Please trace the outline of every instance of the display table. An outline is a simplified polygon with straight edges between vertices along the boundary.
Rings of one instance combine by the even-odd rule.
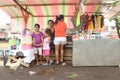
[[[118,39],[114,40],[110,39],[99,39],[95,40],[77,40],[73,41],[73,49],[72,60],[73,66],[115,66],[120,64],[120,40]]]

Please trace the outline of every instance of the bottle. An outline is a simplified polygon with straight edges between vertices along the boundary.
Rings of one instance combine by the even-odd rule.
[[[19,40],[17,38],[16,43],[16,50],[19,50]]]
[[[76,36],[80,35],[79,34],[77,30],[76,31]]]

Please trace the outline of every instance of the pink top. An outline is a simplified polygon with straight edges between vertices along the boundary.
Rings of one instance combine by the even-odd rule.
[[[49,37],[45,37],[43,41],[43,50],[49,50],[50,48],[50,47],[49,44],[50,46]]]

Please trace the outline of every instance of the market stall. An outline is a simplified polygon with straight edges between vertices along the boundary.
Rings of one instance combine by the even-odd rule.
[[[24,35],[20,32],[24,32],[24,30],[29,29],[31,31],[35,30],[34,29],[34,25],[35,23],[39,23],[42,31],[44,32],[44,29],[47,28],[48,25],[47,22],[49,19],[55,20],[55,17],[59,14],[63,14],[65,17],[65,22],[67,23],[68,27],[69,28],[73,28],[72,21],[71,23],[70,18],[74,16],[75,15],[74,12],[76,12],[77,5],[79,4],[80,0],[62,0],[46,0],[48,1],[40,0],[33,0],[35,1],[27,0],[3,0],[1,1],[0,2],[0,8],[5,12],[11,17],[10,32],[10,34],[8,34],[9,38],[9,48],[5,48],[3,48],[7,50],[8,49],[10,50],[10,55],[15,56],[17,52],[21,51],[24,55],[25,56],[24,61],[26,63],[30,63],[33,59],[34,61],[34,57],[31,45],[31,43],[28,43],[33,41],[27,41],[31,39],[26,35],[22,36]],[[65,54],[65,60],[71,60],[72,56],[72,48],[71,44],[68,44],[65,47],[66,50],[65,50],[67,54]],[[54,55],[54,51],[51,55],[53,59],[55,59]],[[54,7],[54,11],[53,9]],[[70,45],[70,47],[68,46]]]
[[[100,12],[96,13],[89,13],[91,14],[83,12],[85,13],[81,15],[80,16],[80,21],[77,22],[81,25],[78,25],[76,31],[74,36],[73,34],[73,49],[72,60],[73,66],[115,66],[120,64],[120,58],[119,51],[120,53],[119,46],[120,42],[117,31],[115,21],[110,21],[106,19],[109,17],[110,20],[111,16],[109,16],[108,15],[113,13],[107,13],[106,15],[105,16],[103,11],[103,13]],[[106,0],[106,3],[109,3],[109,1],[107,2]],[[111,6],[112,8],[112,4],[111,2]],[[102,11],[101,9],[98,11]],[[109,10],[108,10],[108,12],[111,11]],[[107,12],[107,9],[106,11]]]
[[[33,0],[35,1],[29,0],[2,0],[0,6],[2,10],[6,12],[10,17],[11,15],[11,31],[10,29],[11,34],[9,35],[17,35],[17,36],[10,37],[9,41],[9,48],[11,53],[15,56],[16,52],[20,52],[19,51],[23,52],[24,56],[29,56],[24,59],[24,62],[29,63],[33,60],[34,60],[32,48],[31,43],[32,45],[32,41],[28,41],[32,39],[30,39],[30,35],[26,34],[25,29],[26,30],[34,31],[34,25],[35,23],[39,23],[41,28],[41,31],[48,27],[47,22],[50,19],[55,20],[56,15],[61,14],[65,15],[65,21],[67,25],[67,30],[66,35],[68,43],[65,46],[65,60],[72,60],[73,66],[90,66],[105,65],[118,64],[117,60],[119,60],[119,58],[115,56],[119,56],[118,52],[119,52],[118,48],[115,48],[112,52],[111,48],[115,47],[119,47],[119,39],[116,30],[116,26],[114,25],[106,25],[105,20],[105,19],[109,17],[109,14],[106,13],[108,12],[114,8],[114,7],[120,5],[119,0]],[[54,50],[51,54],[51,58],[55,59],[54,54]],[[113,56],[114,54],[114,59],[113,57],[109,63],[108,61],[112,55]],[[104,57],[106,56],[110,56],[108,58]],[[19,34],[22,37],[18,37]],[[20,42],[18,42],[18,38],[19,38]],[[107,60],[103,63],[101,63],[105,60]],[[111,62],[113,61],[117,62],[115,63]],[[119,13],[120,10],[116,12]],[[114,16],[113,14],[110,18]],[[109,54],[110,51],[111,53]]]

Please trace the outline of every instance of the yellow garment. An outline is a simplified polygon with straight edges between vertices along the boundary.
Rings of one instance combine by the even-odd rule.
[[[97,21],[98,31],[102,30],[101,29],[101,22],[102,16],[98,15],[97,17]]]
[[[94,31],[94,28],[93,23],[91,17],[92,16],[89,16],[88,23],[88,30],[90,30]]]

